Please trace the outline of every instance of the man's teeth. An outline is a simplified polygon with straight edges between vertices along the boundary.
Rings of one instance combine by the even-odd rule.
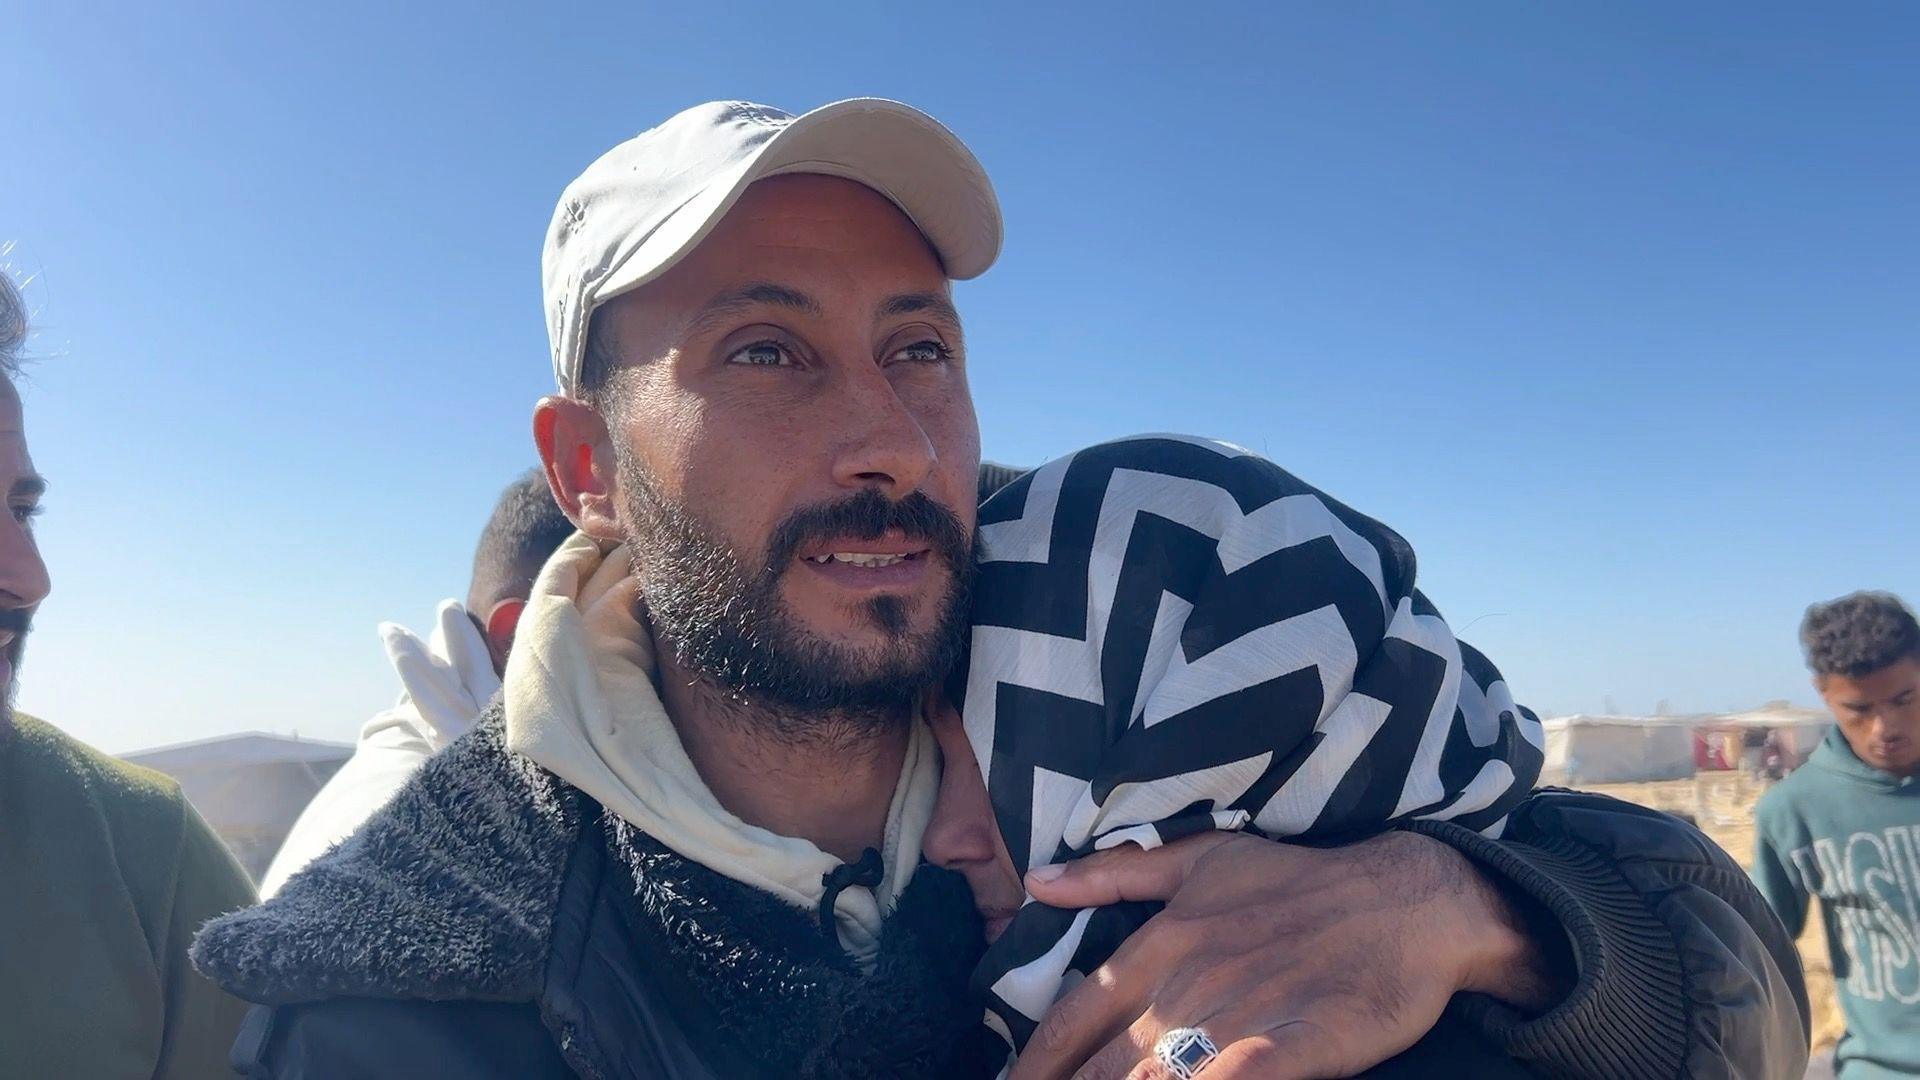
[[[900,554],[880,554],[849,552],[834,552],[826,554],[808,557],[810,561],[823,565],[831,561],[864,567],[875,568],[890,566],[907,560],[911,556]]]

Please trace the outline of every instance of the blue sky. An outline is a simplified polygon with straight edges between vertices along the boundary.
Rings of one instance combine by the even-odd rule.
[[[1001,264],[959,291],[987,454],[1029,464],[1106,437],[1161,429],[1217,435],[1255,448],[1410,537],[1430,596],[1542,711],[1707,710],[1810,697],[1793,638],[1804,605],[1861,586],[1920,594],[1916,341],[1920,339],[1919,11],[1905,5],[956,5],[921,13],[897,4],[527,6],[518,11],[344,3],[329,5],[16,5],[0,34],[0,225],[40,323],[25,397],[31,449],[53,485],[40,535],[55,580],[24,666],[21,705],[112,751],[255,728],[346,740],[395,693],[373,630],[382,618],[425,628],[437,598],[464,594],[472,544],[496,490],[531,461],[530,404],[551,386],[536,278],[541,237],[559,189],[598,153],[690,103],[737,96],[799,110],[847,96],[888,95],[928,109],[970,143],[996,181],[1009,228]]]

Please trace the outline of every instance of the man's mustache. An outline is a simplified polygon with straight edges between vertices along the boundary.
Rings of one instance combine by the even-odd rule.
[[[33,614],[32,610],[27,608],[0,608],[0,632],[12,632],[16,637],[23,637],[30,631]]]
[[[32,621],[33,611],[29,608],[0,608],[0,632],[11,632],[12,638],[0,655],[4,656],[11,669],[12,677],[4,686],[0,686],[0,722],[4,722],[10,708],[10,700],[18,679],[23,660],[25,646]]]
[[[919,491],[895,502],[872,488],[839,501],[803,508],[788,516],[775,530],[768,544],[767,570],[776,573],[788,563],[802,545],[815,540],[839,538],[876,539],[892,531],[926,544],[931,551],[943,557],[957,570],[964,570],[971,556],[970,538],[956,513]]]

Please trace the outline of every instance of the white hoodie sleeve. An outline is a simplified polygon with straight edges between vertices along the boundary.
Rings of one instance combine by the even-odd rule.
[[[350,835],[393,796],[428,758],[468,730],[501,686],[484,639],[459,602],[447,599],[438,606],[436,625],[428,642],[395,623],[381,623],[378,633],[403,688],[396,706],[373,717],[363,728],[353,756],[319,790],[292,827],[259,886],[262,901],[274,895],[288,878]]]

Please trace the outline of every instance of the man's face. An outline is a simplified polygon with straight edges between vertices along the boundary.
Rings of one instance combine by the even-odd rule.
[[[696,251],[665,275],[604,308],[613,347],[625,365],[605,415],[616,458],[619,514],[656,629],[686,665],[733,690],[799,711],[876,710],[902,705],[950,664],[964,629],[965,584],[970,573],[979,438],[966,378],[962,335],[943,269],[921,234],[891,202],[864,186],[827,176],[794,175],[756,183]]]
[[[0,376],[0,482],[9,491],[8,520],[0,525],[0,717],[10,717],[15,683],[33,613],[51,585],[31,528],[45,484],[33,467],[27,448],[20,398],[10,380]]]
[[[1898,776],[1909,776],[1920,770],[1920,659],[1910,657],[1853,679],[1838,674],[1818,677],[1815,684],[1856,756],[1873,767]]]

